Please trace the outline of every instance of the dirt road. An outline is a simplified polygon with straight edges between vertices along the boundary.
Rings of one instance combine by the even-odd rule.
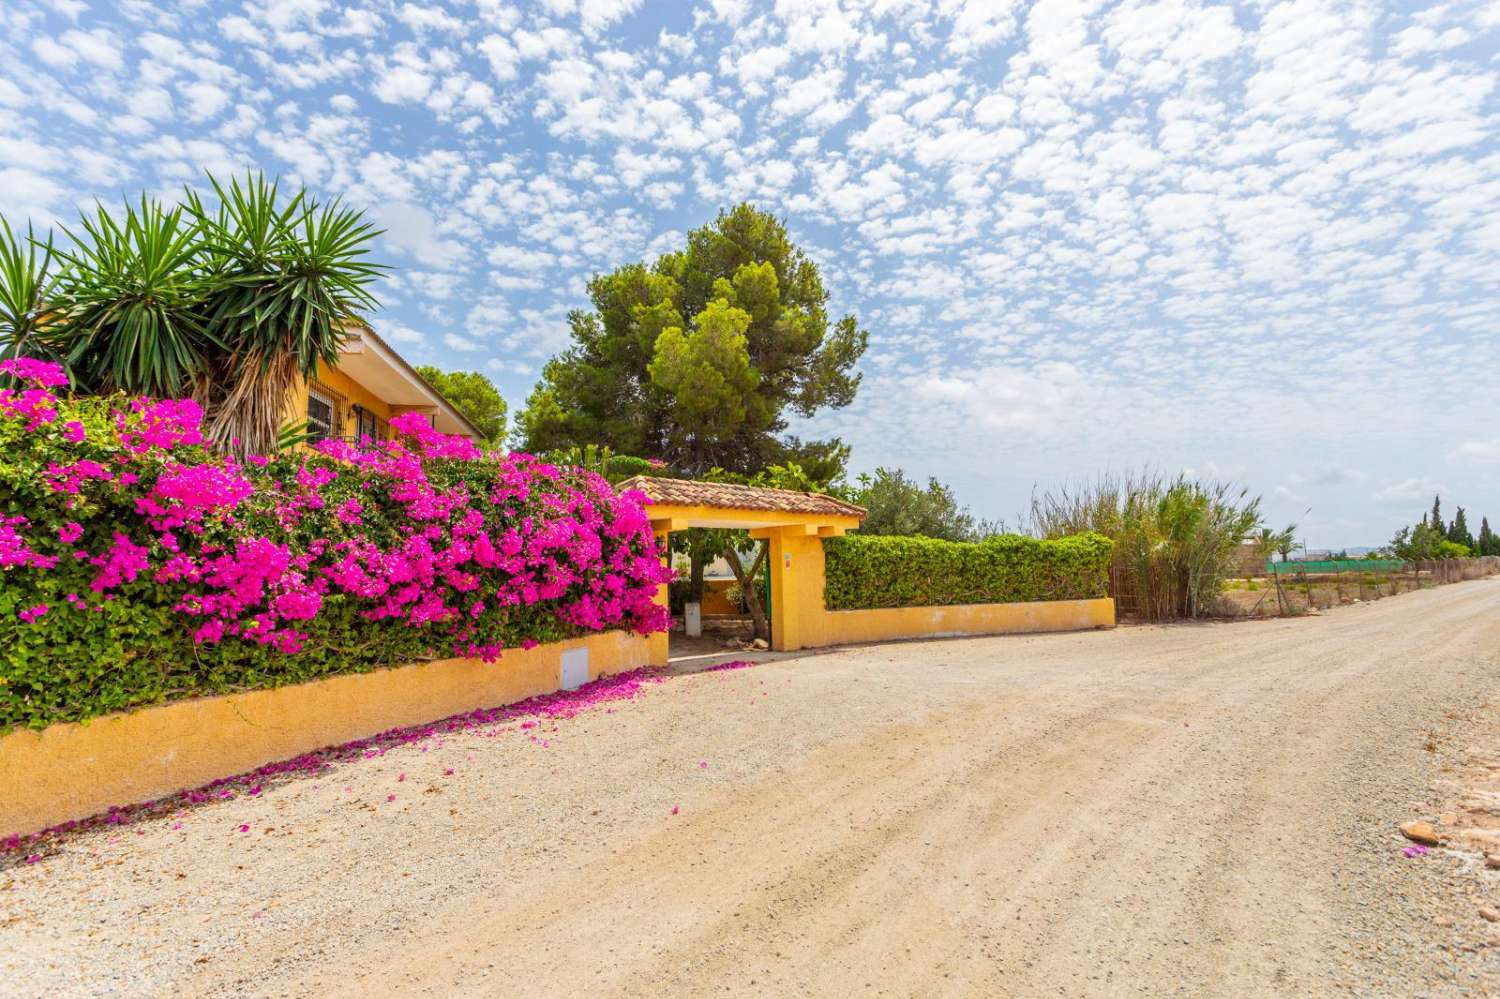
[[[1493,956],[1450,952],[1434,918],[1446,889],[1443,856],[1405,859],[1394,826],[1422,807],[1458,720],[1500,689],[1500,579],[1447,586],[1309,619],[878,646],[667,680],[635,700],[536,730],[477,733],[343,765],[335,776],[292,782],[146,829],[92,833],[41,863],[0,873],[0,990],[202,994],[432,995],[1256,995],[1460,993]]]

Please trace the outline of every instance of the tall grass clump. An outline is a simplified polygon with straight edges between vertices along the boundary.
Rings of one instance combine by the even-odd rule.
[[[1225,580],[1236,573],[1239,545],[1255,536],[1261,526],[1260,498],[1226,483],[1204,483],[1182,476],[1170,477],[1151,471],[1103,475],[1092,483],[1033,493],[1030,517],[1036,535],[1051,539],[1093,531],[1114,541],[1109,587],[1121,612],[1152,620],[1201,617],[1210,614]]]

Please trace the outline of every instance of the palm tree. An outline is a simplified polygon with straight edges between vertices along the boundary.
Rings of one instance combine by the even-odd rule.
[[[67,365],[77,391],[194,398],[205,408],[207,437],[218,446],[242,454],[273,451],[293,385],[316,374],[319,364],[335,364],[347,329],[378,304],[366,288],[385,268],[365,259],[370,241],[380,233],[359,212],[334,203],[320,206],[302,189],[283,202],[278,184],[258,174],[231,181],[227,188],[211,175],[207,178],[218,202],[211,208],[191,189],[181,204],[169,208],[144,196],[117,216],[102,206],[83,219],[70,249],[54,251],[63,268],[54,280],[46,272],[54,252],[49,239],[42,262],[22,253],[6,224],[0,248],[0,354],[42,353]]]

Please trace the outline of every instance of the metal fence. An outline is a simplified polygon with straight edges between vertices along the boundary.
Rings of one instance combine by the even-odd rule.
[[[1267,562],[1265,568],[1268,574],[1290,575],[1295,574],[1319,574],[1352,572],[1401,571],[1407,568],[1407,563],[1400,559],[1348,559],[1342,560]]]
[[[1318,575],[1369,572],[1403,572],[1424,573],[1437,582],[1454,582],[1480,578],[1500,572],[1500,556],[1425,560],[1379,559],[1267,562],[1266,574],[1283,576]]]

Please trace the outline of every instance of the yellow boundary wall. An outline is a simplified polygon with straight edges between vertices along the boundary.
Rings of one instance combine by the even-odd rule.
[[[930,638],[972,635],[1033,633],[1113,628],[1115,624],[1114,600],[1107,598],[1078,600],[918,607],[823,612],[823,644],[833,645],[913,638]]]
[[[1109,598],[1057,601],[937,606],[841,611],[828,611],[824,603],[825,565],[822,537],[795,529],[751,532],[769,539],[771,547],[773,646],[780,651],[864,642],[973,635],[1046,632],[1114,628],[1116,621],[1114,601]]]
[[[561,689],[565,667],[571,680],[592,679],[665,661],[665,643],[617,630],[505,653],[497,663],[452,659],[330,678],[278,688],[187,700],[105,716],[83,724],[57,724],[40,731],[22,730],[0,737],[0,835],[27,832],[101,812],[111,806],[154,799],[316,749],[373,735],[390,728],[419,724],[484,707],[498,706]]]

